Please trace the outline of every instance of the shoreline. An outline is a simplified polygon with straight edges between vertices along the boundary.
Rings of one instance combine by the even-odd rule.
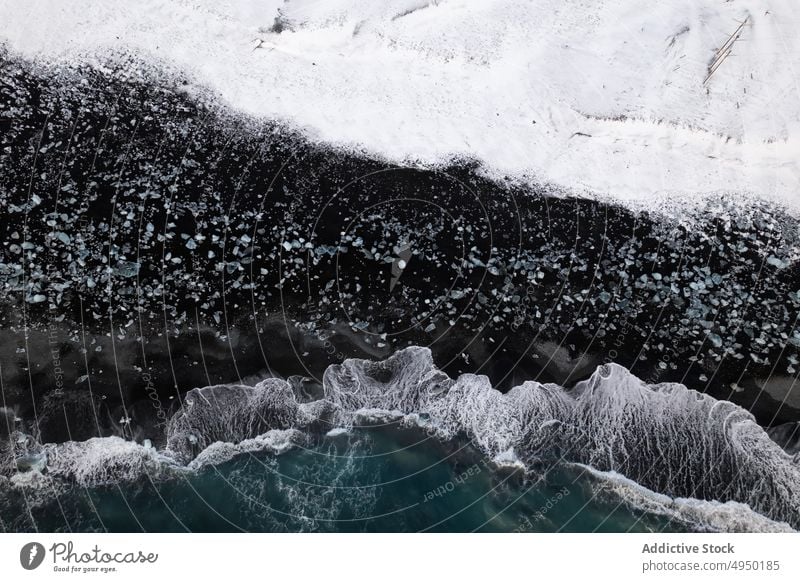
[[[719,200],[686,223],[585,199],[560,197],[486,180],[475,166],[457,165],[445,170],[419,170],[320,149],[278,125],[236,124],[173,89],[176,79],[121,80],[117,73],[82,67],[69,71],[36,68],[5,55],[14,124],[6,135],[0,161],[5,177],[3,202],[10,211],[4,224],[0,282],[8,298],[0,309],[5,338],[0,353],[8,404],[30,414],[50,389],[81,392],[88,378],[113,409],[157,398],[163,410],[188,389],[269,372],[320,378],[327,365],[352,357],[382,358],[408,345],[430,346],[445,373],[484,372],[503,391],[518,381],[539,378],[569,386],[589,375],[600,363],[617,362],[648,382],[675,381],[751,409],[764,427],[798,420],[793,401],[781,402],[797,374],[800,335],[793,325],[800,312],[800,270],[796,249],[798,221],[767,205],[741,207]]]

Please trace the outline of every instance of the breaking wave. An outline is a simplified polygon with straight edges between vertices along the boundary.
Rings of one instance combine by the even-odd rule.
[[[265,451],[277,454],[366,424],[389,423],[422,429],[422,435],[444,441],[464,439],[498,466],[518,466],[527,471],[552,463],[580,464],[605,477],[606,482],[627,493],[620,496],[636,506],[683,520],[704,523],[711,529],[781,529],[779,522],[767,527],[762,516],[800,528],[800,467],[797,459],[780,448],[744,409],[675,384],[647,385],[619,365],[603,365],[588,379],[571,388],[529,381],[503,394],[492,387],[487,377],[467,374],[454,380],[435,367],[428,348],[410,347],[383,361],[349,360],[329,368],[324,375],[322,393],[314,401],[285,381],[272,378],[252,386],[222,385],[191,390],[167,425],[165,443],[162,450],[113,437],[57,445],[48,444],[26,455],[45,455],[46,475],[88,486],[138,478],[144,474],[159,477],[221,463],[242,454]],[[11,481],[31,480],[19,472]]]

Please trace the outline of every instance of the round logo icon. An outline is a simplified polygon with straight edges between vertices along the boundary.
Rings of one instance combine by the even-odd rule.
[[[30,542],[23,546],[20,552],[20,562],[23,568],[27,570],[33,570],[41,565],[45,557],[45,549],[42,544],[35,542]]]

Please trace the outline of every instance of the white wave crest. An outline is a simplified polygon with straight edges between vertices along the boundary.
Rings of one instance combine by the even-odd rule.
[[[160,454],[153,448],[117,437],[100,437],[78,442],[73,441],[55,445],[44,445],[47,457],[47,477],[58,478],[84,486],[96,486],[136,480],[145,475],[149,475],[153,478],[160,478],[174,466],[169,459]]]
[[[288,382],[271,378],[254,386],[222,385],[192,390],[185,395],[183,406],[169,422],[165,452],[114,437],[44,446],[48,475],[89,486],[120,481],[219,464],[242,454],[264,451],[280,454],[316,435],[322,438],[364,424],[396,424],[426,430],[440,439],[466,438],[496,464],[530,469],[542,463],[562,462],[585,465],[632,481],[649,494],[638,493],[641,505],[712,529],[742,530],[751,510],[794,527],[800,526],[800,467],[742,408],[675,384],[647,385],[618,365],[606,365],[571,389],[529,381],[503,394],[492,387],[487,377],[467,374],[453,380],[435,367],[430,350],[412,346],[384,361],[350,360],[329,368],[324,375],[322,400],[299,404]]]
[[[601,367],[587,380],[568,390],[556,385],[527,382],[503,394],[493,388],[486,377],[466,374],[452,381],[435,368],[429,350],[409,347],[383,363],[354,360],[330,368],[324,376],[325,397],[341,405],[344,412],[354,408],[383,408],[426,417],[429,428],[445,439],[464,434],[490,458],[510,454],[528,466],[539,461],[556,460],[585,464],[604,471],[616,471],[650,489],[670,496],[740,502],[769,517],[800,524],[800,467],[767,434],[747,411],[732,403],[718,400],[674,383],[647,385],[623,368],[613,364]]]
[[[748,505],[730,501],[724,503],[688,498],[674,498],[654,492],[615,472],[602,472],[588,466],[582,466],[600,480],[599,489],[610,490],[615,495],[636,508],[655,514],[663,515],[674,521],[691,525],[693,529],[702,531],[739,533],[746,532],[791,532],[795,531],[787,523],[773,521],[753,511]]]
[[[265,433],[272,429],[288,429],[295,425],[298,419],[298,405],[294,394],[289,384],[283,380],[271,378],[259,383],[255,386],[233,385],[221,385],[192,390],[186,394],[181,410],[170,420],[167,430],[167,449],[185,461],[215,442],[237,443]]]

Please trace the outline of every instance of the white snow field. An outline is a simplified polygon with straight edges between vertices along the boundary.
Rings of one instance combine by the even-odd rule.
[[[477,160],[493,176],[550,185],[581,195],[612,198],[632,206],[682,211],[709,196],[760,197],[800,213],[800,33],[800,6],[793,0],[667,0],[661,3],[630,0],[242,0],[138,0],[134,2],[39,0],[0,0],[0,40],[16,53],[50,62],[103,61],[111,52],[128,51],[185,70],[198,86],[211,88],[228,105],[252,116],[287,121],[314,141],[364,152],[390,161],[434,166],[464,156]]]

